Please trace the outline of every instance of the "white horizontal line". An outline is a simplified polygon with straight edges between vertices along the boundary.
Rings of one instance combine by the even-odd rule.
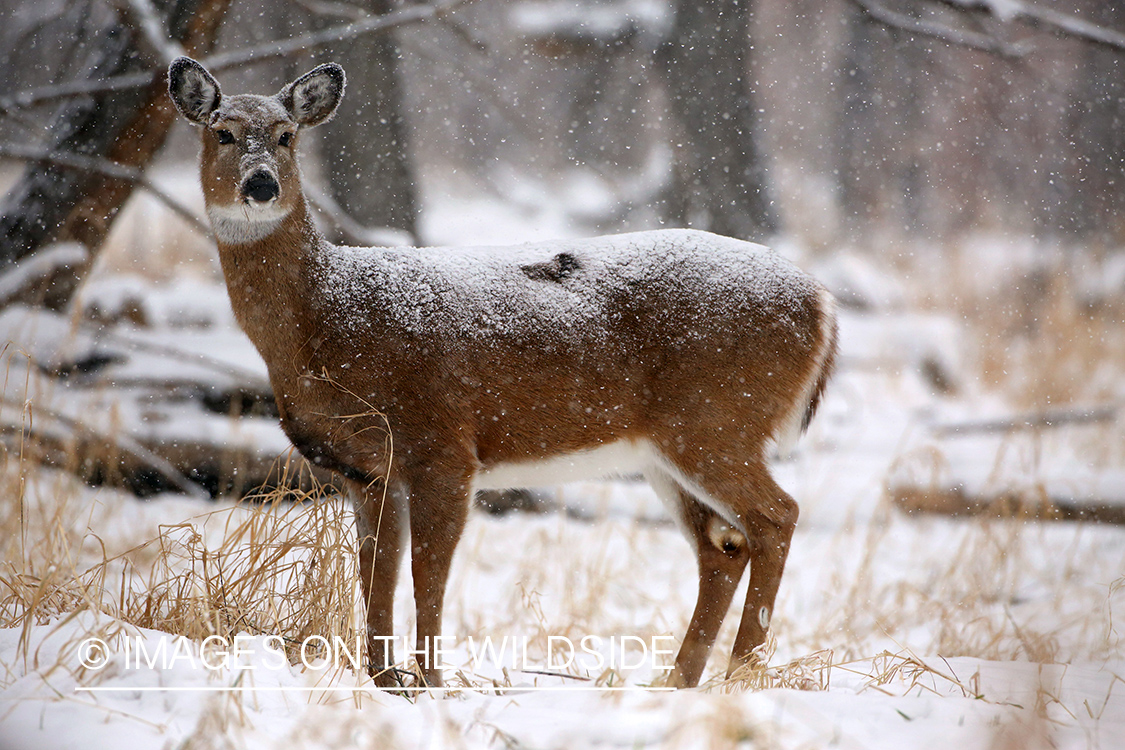
[[[653,687],[625,686],[621,687],[581,686],[566,687],[558,686],[486,686],[427,688],[419,687],[332,686],[314,687],[292,686],[198,686],[139,686],[135,687],[119,686],[85,687],[76,685],[75,692],[182,692],[193,691],[216,692],[408,692],[592,692],[671,692],[677,689],[670,687]]]

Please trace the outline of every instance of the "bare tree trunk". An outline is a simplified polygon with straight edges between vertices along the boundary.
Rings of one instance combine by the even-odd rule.
[[[1091,45],[1083,50],[1081,85],[1071,106],[1072,140],[1077,150],[1070,172],[1066,177],[1067,191],[1066,211],[1075,232],[1088,236],[1099,236],[1112,244],[1125,239],[1125,78],[1121,52],[1108,47]],[[1125,6],[1119,3],[1090,2],[1087,15],[1094,22],[1115,30],[1125,29]]]
[[[878,201],[875,192],[876,181],[868,179],[873,167],[878,142],[874,95],[875,83],[873,79],[878,55],[876,37],[887,33],[865,14],[854,10],[845,10],[848,31],[846,41],[847,54],[844,60],[840,91],[842,102],[840,122],[835,130],[834,138],[837,184],[844,217],[857,226],[870,220]]]
[[[30,164],[0,205],[0,273],[54,241],[71,239],[79,241],[91,251],[90,259],[107,234],[114,217],[134,189],[133,182],[95,172],[81,170],[54,163]],[[48,152],[102,157],[128,167],[143,167],[163,144],[173,119],[161,65],[150,86],[72,99],[58,106],[44,143]],[[147,60],[144,36],[116,14],[93,37],[84,67],[84,78],[91,80],[152,70],[154,66]],[[158,0],[154,5],[164,21],[169,39],[181,45],[190,54],[202,55],[210,49],[230,0]],[[85,268],[72,268],[50,280],[40,292],[43,303],[57,310],[68,302]]]
[[[848,12],[848,48],[841,81],[842,104],[836,129],[834,154],[840,198],[844,215],[851,220],[853,232],[866,232],[873,226],[889,225],[910,232],[926,230],[930,218],[925,206],[931,192],[927,180],[928,165],[920,155],[927,134],[922,97],[926,50],[912,37],[899,29],[886,27],[858,9]],[[907,8],[906,13],[916,14],[917,8]]]
[[[335,46],[332,58],[348,71],[348,92],[335,119],[322,127],[322,148],[332,199],[358,224],[368,228],[386,227],[403,230],[416,236],[417,212],[413,171],[408,154],[407,127],[403,112],[398,45],[394,33],[361,37]],[[376,16],[394,10],[392,0],[366,0],[362,6]]]
[[[751,51],[750,28],[753,15],[753,0],[724,0],[720,1],[678,0],[672,39],[663,49],[661,55],[668,82],[671,113],[680,132],[675,136],[676,175],[664,205],[667,218],[676,223],[699,226],[729,236],[759,239],[778,230],[777,219],[768,195],[763,157],[758,145],[760,130],[751,77]]]

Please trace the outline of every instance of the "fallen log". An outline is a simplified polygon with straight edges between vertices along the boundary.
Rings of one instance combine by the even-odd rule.
[[[1023,492],[1008,490],[989,495],[968,493],[961,487],[926,487],[899,485],[888,489],[892,504],[907,515],[940,515],[952,517],[963,517],[1044,521],[1068,521],[1125,525],[1125,504],[1070,497],[1050,496],[1038,490]]]

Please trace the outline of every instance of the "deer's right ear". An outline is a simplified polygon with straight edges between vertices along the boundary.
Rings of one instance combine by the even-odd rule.
[[[177,108],[184,117],[196,124],[205,124],[213,111],[218,107],[221,100],[221,91],[218,83],[200,63],[188,57],[179,57],[170,64],[168,75],[170,96]]]

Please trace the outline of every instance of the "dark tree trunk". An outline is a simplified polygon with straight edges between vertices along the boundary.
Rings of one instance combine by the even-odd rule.
[[[347,93],[334,120],[322,126],[323,157],[333,198],[352,220],[367,228],[387,227],[402,230],[416,236],[417,213],[414,180],[407,147],[407,126],[403,112],[398,46],[394,32],[389,34],[367,35],[333,47],[333,60],[343,65],[348,74]],[[360,4],[373,14],[385,14],[394,9],[392,0],[367,0]]]
[[[1081,85],[1071,106],[1073,155],[1065,179],[1067,197],[1063,218],[1070,221],[1070,229],[1080,235],[1098,237],[1110,243],[1125,241],[1125,59],[1120,52],[1100,45],[1088,45],[1083,51]],[[1090,20],[1115,30],[1125,29],[1125,7],[1120,3],[1089,3],[1087,11]]]
[[[850,222],[863,223],[869,219],[877,203],[877,196],[874,191],[877,181],[869,179],[877,151],[874,72],[878,58],[876,36],[886,33],[868,15],[857,10],[847,10],[847,52],[843,65],[840,90],[841,101],[840,122],[835,130],[835,148],[836,174],[841,206],[845,216]]]
[[[661,59],[667,78],[671,114],[675,124],[674,145],[676,175],[665,201],[666,218],[674,223],[696,226],[730,236],[759,239],[778,230],[778,223],[768,194],[763,156],[759,147],[760,130],[751,77],[751,51],[750,28],[753,15],[753,0],[678,0],[671,41],[662,48]]]
[[[91,251],[91,258],[106,236],[117,213],[133,190],[133,183],[102,174],[49,164],[31,164],[0,204],[0,273],[56,240],[78,240]],[[70,99],[57,108],[43,144],[48,151],[100,157],[131,167],[144,167],[162,145],[173,120],[172,106],[167,97],[164,70],[156,70],[149,86]],[[115,14],[91,39],[82,77],[94,81],[117,75],[141,73],[153,69],[144,56],[140,34]],[[230,0],[159,0],[154,4],[164,19],[169,38],[181,44],[189,54],[201,55],[210,50]],[[58,309],[67,303],[84,269],[73,269],[51,280],[49,289],[41,290],[43,303]]]
[[[928,135],[923,101],[927,75],[927,47],[909,33],[890,29],[856,8],[847,15],[848,35],[847,54],[844,61],[840,89],[841,103],[835,135],[834,154],[841,207],[855,233],[865,233],[875,226],[890,226],[909,232],[926,231],[931,219],[925,205],[931,196],[928,165],[921,155]],[[919,9],[907,6],[903,12],[916,15]]]

